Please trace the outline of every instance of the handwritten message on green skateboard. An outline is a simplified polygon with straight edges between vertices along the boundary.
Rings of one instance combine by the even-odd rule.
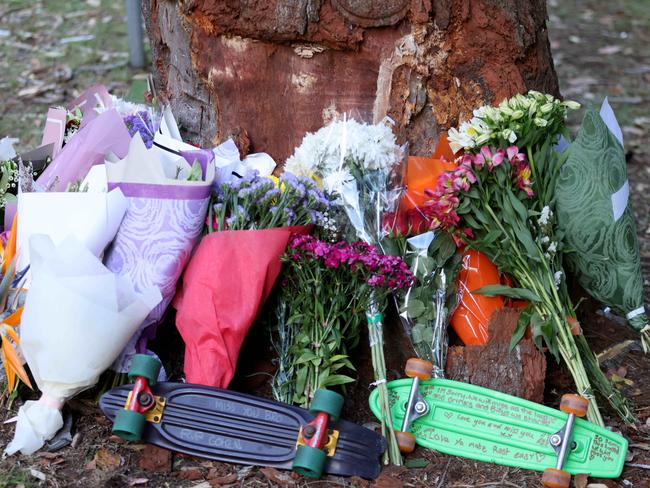
[[[449,454],[514,467],[540,471],[555,467],[558,457],[557,440],[562,437],[569,415],[564,412],[519,398],[484,388],[446,379],[431,379],[419,382],[419,397],[427,406],[419,405],[419,417],[410,424],[409,432],[413,434],[418,445]],[[622,471],[627,450],[627,440],[621,436],[576,417],[572,430],[572,441],[567,451],[563,469],[572,474],[586,473],[594,477],[617,478]],[[388,383],[391,416],[395,429],[399,430],[402,426],[413,380],[408,378]],[[379,419],[381,415],[377,389],[370,396],[370,408]]]

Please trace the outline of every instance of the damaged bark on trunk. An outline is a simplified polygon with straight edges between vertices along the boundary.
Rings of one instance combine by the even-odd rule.
[[[282,163],[307,132],[316,130],[337,115],[346,113],[369,122],[389,116],[395,121],[395,131],[401,142],[409,142],[411,154],[430,154],[440,132],[471,116],[472,109],[487,102],[496,103],[508,96],[531,89],[558,94],[558,84],[551,57],[545,22],[547,17],[545,0],[217,0],[145,0],[142,5],[152,46],[156,85],[160,94],[169,100],[189,139],[200,144],[214,144],[232,135],[242,135],[250,144],[250,151],[265,151]]]

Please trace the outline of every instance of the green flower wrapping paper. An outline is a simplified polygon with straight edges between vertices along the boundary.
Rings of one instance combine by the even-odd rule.
[[[564,164],[557,182],[556,195],[556,211],[559,227],[565,234],[565,242],[573,251],[565,255],[568,266],[584,289],[595,298],[627,318],[631,327],[642,333],[642,342],[646,352],[650,344],[650,328],[643,304],[643,282],[641,274],[639,245],[636,232],[635,216],[628,200],[629,192],[625,155],[622,143],[608,127],[600,114],[590,108],[585,114],[579,134],[569,149],[568,158]],[[613,130],[618,132],[612,112]],[[603,110],[612,111],[605,102]]]

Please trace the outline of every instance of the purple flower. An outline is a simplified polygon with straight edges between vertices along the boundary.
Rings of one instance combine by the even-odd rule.
[[[151,148],[153,144],[153,139],[155,132],[148,111],[140,111],[138,112],[127,116],[123,119],[130,136],[133,137],[136,133],[140,133],[142,140],[147,148]]]

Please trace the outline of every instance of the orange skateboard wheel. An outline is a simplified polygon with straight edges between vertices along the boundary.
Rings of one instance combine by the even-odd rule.
[[[433,364],[430,362],[422,359],[416,358],[410,358],[407,362],[405,368],[405,372],[408,377],[413,378],[418,378],[421,380],[427,380],[431,378],[433,369]]]
[[[588,399],[579,395],[573,394],[566,394],[561,397],[560,410],[563,412],[576,415],[578,417],[584,417],[586,414],[588,409],[589,403]]]
[[[408,454],[414,451],[416,442],[416,438],[412,433],[408,432],[398,431],[394,431],[396,439],[400,452]]]
[[[553,468],[548,468],[544,470],[541,482],[545,487],[550,488],[569,488],[571,480],[571,476],[568,472],[561,470]]]

